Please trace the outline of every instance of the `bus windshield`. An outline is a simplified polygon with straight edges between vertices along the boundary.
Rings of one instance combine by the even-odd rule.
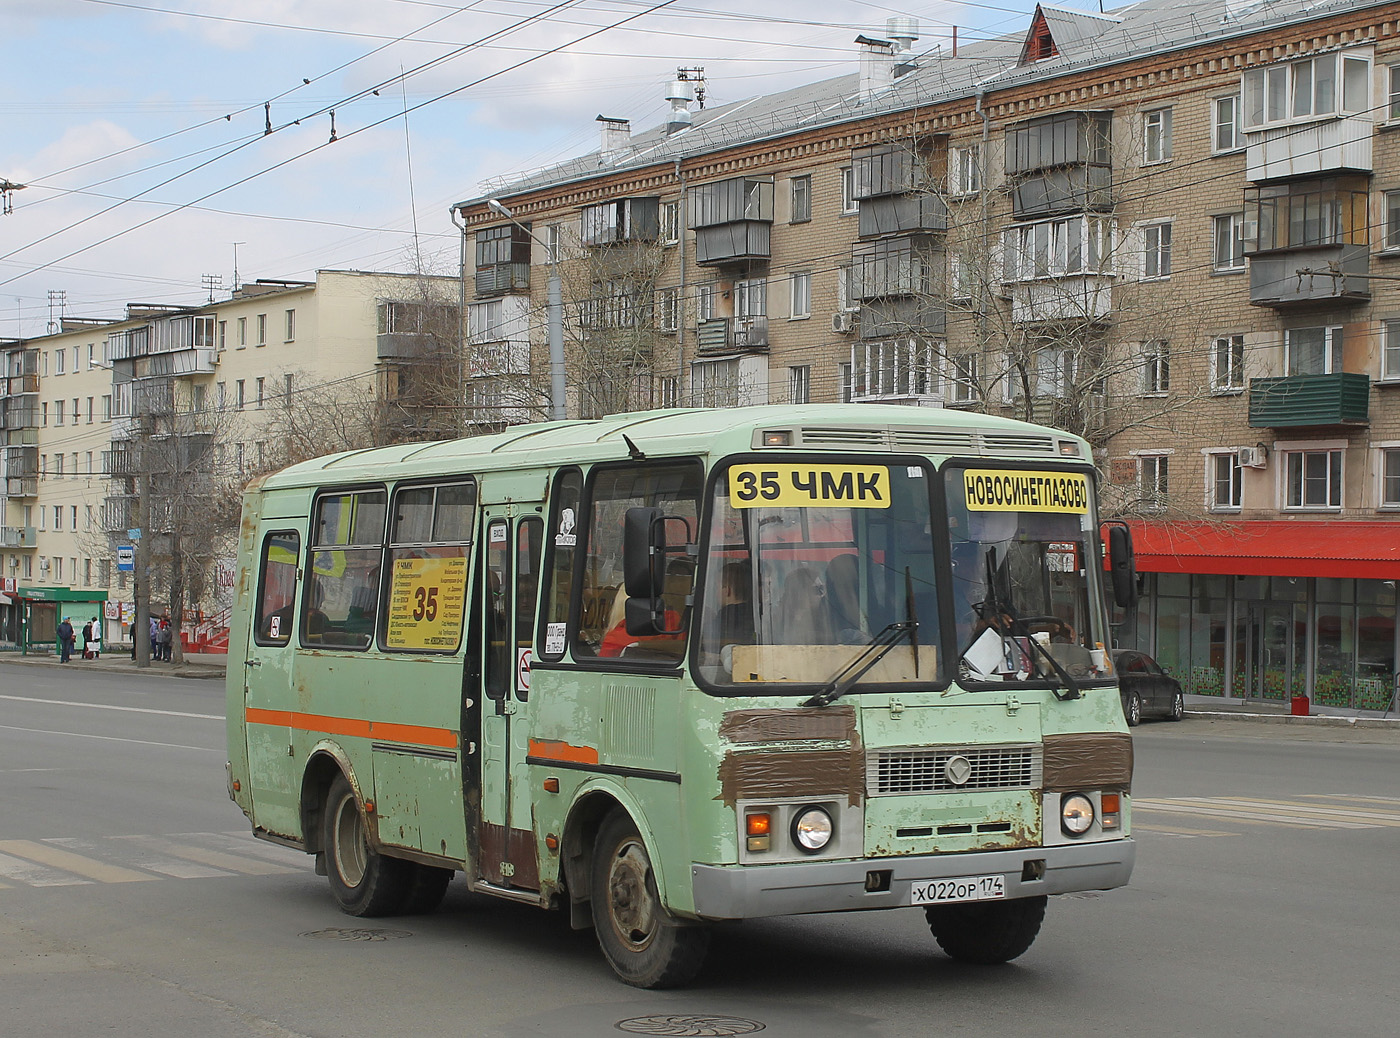
[[[952,467],[944,472],[952,575],[952,598],[958,648],[958,675],[963,682],[1064,681],[1108,676],[1105,622],[1092,570],[1096,558],[1090,481],[1084,473]]]
[[[716,477],[708,540],[706,576],[697,648],[700,677],[711,685],[751,686],[753,682],[807,684],[829,682],[895,623],[914,623],[860,680],[862,685],[939,681],[939,625],[931,500],[932,471],[923,461],[855,465],[844,459],[809,459],[799,462],[736,461]]]

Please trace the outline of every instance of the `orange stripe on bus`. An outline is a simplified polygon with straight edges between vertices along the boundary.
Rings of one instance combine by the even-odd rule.
[[[558,741],[547,741],[531,739],[529,743],[529,756],[565,762],[588,764],[599,764],[598,752],[595,748],[574,746],[566,742]]]
[[[287,727],[307,732],[375,739],[445,748],[455,748],[458,742],[457,733],[448,729],[309,714],[305,713],[254,708],[247,708],[246,714],[247,723]]]

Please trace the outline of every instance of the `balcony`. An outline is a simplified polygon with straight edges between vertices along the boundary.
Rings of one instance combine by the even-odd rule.
[[[528,290],[530,283],[530,266],[528,262],[506,262],[477,267],[475,275],[475,291],[478,296],[491,295]]]
[[[1368,302],[1371,297],[1368,275],[1370,251],[1366,245],[1336,245],[1255,254],[1250,256],[1250,304],[1261,307],[1284,308],[1304,304],[1346,304]],[[1300,268],[1319,273],[1298,275]],[[1360,275],[1350,279],[1345,275]]]
[[[773,184],[771,179],[734,178],[701,185],[692,191],[691,223],[696,232],[696,264],[711,266],[767,260],[771,255],[771,226],[773,218]]]
[[[1107,323],[1111,314],[1114,277],[1109,274],[1083,274],[1037,279],[1011,285],[1012,305],[1012,320],[1019,324],[1055,324],[1096,325]]]
[[[1101,211],[1111,206],[1111,112],[1079,111],[1034,118],[1013,125],[1006,130],[1005,168],[1012,187],[1013,215],[1016,219],[1033,219],[1074,211]]]
[[[0,548],[34,548],[36,544],[36,528],[32,526],[20,526],[18,527],[0,527]]]
[[[581,222],[581,239],[584,246],[594,247],[620,244],[656,242],[660,236],[660,197],[654,196],[618,199],[597,205],[584,207]]]
[[[38,496],[38,477],[22,476],[7,476],[5,480],[5,491],[7,496],[13,498],[34,498]]]
[[[377,335],[377,359],[381,361],[392,360],[412,360],[421,359],[434,352],[439,341],[435,335],[423,332],[390,332]]]
[[[1018,219],[1035,219],[1074,212],[1108,212],[1113,206],[1112,171],[1109,166],[1094,165],[1055,169],[1024,177],[1014,184],[1011,190],[1014,216]]]
[[[886,235],[945,231],[947,226],[947,209],[944,200],[939,196],[930,194],[877,197],[861,203],[858,219],[858,235],[867,238]]]
[[[915,297],[866,301],[860,310],[859,338],[866,341],[902,336],[942,337],[946,332],[946,311],[941,301],[928,297]]]
[[[739,350],[765,349],[768,345],[768,318],[764,315],[716,318],[700,321],[697,339],[699,353],[718,353]]]
[[[1310,426],[1364,425],[1369,423],[1369,376],[1350,372],[1251,379],[1249,391],[1249,426],[1257,428],[1286,428]]]

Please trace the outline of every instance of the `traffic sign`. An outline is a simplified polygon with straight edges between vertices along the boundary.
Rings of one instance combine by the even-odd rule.
[[[134,561],[134,546],[130,545],[119,545],[117,548],[117,567],[119,571],[134,571],[135,566]]]

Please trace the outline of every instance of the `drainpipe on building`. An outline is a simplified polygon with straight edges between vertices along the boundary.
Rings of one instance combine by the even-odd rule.
[[[678,293],[677,322],[677,389],[675,403],[678,407],[682,399],[682,391],[685,384],[685,335],[686,319],[684,315],[687,296],[687,258],[686,247],[687,213],[686,179],[681,161],[678,157],[675,161],[675,175],[680,184],[680,200],[678,206],[678,256],[680,268],[680,284]]]

